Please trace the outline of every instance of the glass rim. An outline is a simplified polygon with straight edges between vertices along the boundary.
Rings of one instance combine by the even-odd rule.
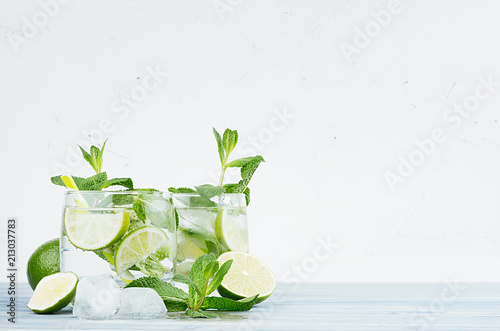
[[[121,191],[115,190],[117,191],[109,190],[66,190],[65,193],[66,195],[75,194],[95,194],[99,193],[126,194],[148,193],[171,193],[167,191],[151,190],[131,190],[127,191],[119,190]]]
[[[170,194],[178,196],[201,196],[197,193],[170,193]],[[242,193],[241,193],[224,193],[219,195],[218,196],[244,196],[246,195]],[[214,198],[217,197],[217,196],[212,197]]]

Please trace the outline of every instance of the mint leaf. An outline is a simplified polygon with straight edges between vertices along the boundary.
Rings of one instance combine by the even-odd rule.
[[[157,278],[145,276],[134,280],[125,286],[125,288],[134,287],[140,287],[151,288],[155,290],[159,295],[164,296],[172,297],[184,300],[187,300],[188,294],[184,291],[174,286],[167,282]]]
[[[92,165],[94,169],[97,173],[100,173],[101,171],[103,158],[103,154],[107,139],[106,139],[103,144],[102,148],[100,150],[99,148],[95,146],[91,146],[90,153],[93,163]]]
[[[84,158],[92,167],[97,172],[96,168],[94,164],[92,156],[79,145],[78,146],[80,149]]]
[[[108,139],[106,139],[103,144],[98,154],[97,160],[98,162],[98,167],[100,173],[103,161],[103,153]]]
[[[80,184],[77,183],[78,188],[81,190],[85,190],[94,191],[101,190],[102,186],[103,186],[107,179],[107,175],[106,172],[100,172],[100,173],[82,180]]]
[[[171,193],[196,193],[196,191],[190,188],[182,187],[177,188],[171,187],[167,190]]]
[[[200,256],[196,259],[191,268],[190,276],[193,281],[197,284],[199,288],[203,288],[206,280],[205,275],[204,273],[207,267],[211,262],[215,260],[215,255],[213,254],[208,254]]]
[[[239,181],[238,186],[236,189],[236,193],[243,193],[247,187],[253,175],[258,167],[262,161],[260,160],[256,160],[246,163],[241,169],[241,174],[242,180]]]
[[[82,187],[82,183],[85,179],[81,177],[73,176],[71,176],[76,185],[79,189],[83,189],[80,187]]]
[[[144,203],[142,200],[134,200],[133,203],[133,209],[137,216],[141,221],[146,221],[146,213]]]
[[[142,287],[151,288],[157,292],[163,300],[169,312],[178,311],[183,311],[187,309],[188,294],[182,290],[168,283],[157,278],[151,277],[142,277],[135,280],[125,286],[126,288],[133,287]]]
[[[248,187],[247,186],[243,192],[244,195],[245,193],[246,205],[248,206],[250,202],[250,188]]]
[[[190,207],[217,207],[217,203],[214,202],[209,199],[199,196],[195,196],[190,199]]]
[[[106,181],[102,187],[103,189],[108,187],[113,186],[119,185],[131,190],[133,189],[133,182],[131,178],[114,178]]]
[[[247,163],[252,161],[256,161],[265,162],[262,156],[258,155],[254,156],[248,157],[246,157],[234,160],[230,162],[225,166],[228,167],[241,167],[245,165]]]
[[[211,261],[215,260],[215,254],[207,254],[201,256],[196,259],[191,268],[190,277],[193,281],[198,287],[200,289],[204,289],[207,281],[205,277],[204,272],[206,267]],[[202,295],[199,295],[193,286],[189,286],[189,303],[190,307],[195,307],[196,305],[202,297]]]
[[[226,190],[226,193],[236,193],[236,190],[238,186],[238,184],[226,184],[222,187]]]
[[[65,185],[61,178],[61,175],[57,175],[59,176],[54,176],[50,178],[52,183],[56,185],[62,186],[65,187]]]
[[[183,274],[175,274],[172,279],[173,282],[178,282],[186,284],[186,285],[193,286],[193,287],[199,295],[203,295],[197,284],[187,276]]]
[[[185,311],[188,307],[188,305],[186,301],[174,298],[164,296],[160,295],[160,296],[164,302],[168,312],[176,312]]]
[[[84,158],[92,167],[96,172],[96,173],[100,173],[102,165],[103,153],[107,140],[108,139],[106,139],[103,144],[102,148],[100,150],[97,146],[92,145],[90,149],[90,153],[89,153],[83,149],[80,145],[78,145],[81,151]]]
[[[193,318],[218,318],[218,315],[214,313],[205,312],[201,311],[197,311],[189,309],[190,310],[187,310],[186,314]]]
[[[237,143],[238,139],[238,134],[237,130],[234,130],[226,129],[223,135],[222,141],[224,149],[226,153],[226,160],[230,154],[234,149]]]
[[[224,167],[225,159],[225,155],[224,148],[221,136],[220,135],[214,127],[213,129],[213,133],[216,139],[218,147],[218,151],[221,163]]]
[[[203,184],[205,185],[195,186],[196,191],[199,195],[204,198],[209,199],[222,194],[225,193],[225,189],[221,187],[208,184]]]
[[[140,269],[142,273],[149,276],[159,278],[163,277],[165,273],[165,269],[161,263],[153,256],[148,256],[145,260],[135,263],[135,266],[139,268]]]
[[[99,160],[99,156],[100,152],[99,148],[95,146],[91,146],[90,150],[90,154],[92,159],[92,166],[96,172],[96,173],[100,173],[102,161],[102,159],[100,163]]]
[[[173,212],[171,215],[173,214],[173,219],[175,226],[176,231],[179,227],[179,217],[176,209],[172,206]]]
[[[220,297],[206,297],[200,309],[213,309],[231,311],[246,311],[251,309],[257,301],[258,295],[255,296],[238,300],[232,300],[228,298]]]
[[[147,192],[143,193],[141,192],[138,198],[133,203],[133,207],[139,219],[145,222],[148,218],[154,226],[166,229],[171,232],[175,232],[177,220],[176,218],[175,211],[170,201],[166,199],[158,192]]]
[[[165,199],[150,199],[153,197],[148,197],[149,199],[145,201],[146,213],[147,218],[151,221],[152,225],[162,228],[169,228],[168,213],[169,208],[168,203]],[[170,229],[172,233],[175,229]]]
[[[232,264],[233,260],[228,260],[222,265],[216,273],[209,285],[207,290],[206,295],[208,295],[215,291],[221,283],[225,275],[226,275],[230,268]]]
[[[112,199],[113,205],[118,206],[128,205],[133,204],[134,200],[134,195],[132,194],[112,194]]]
[[[212,253],[217,257],[226,252],[227,250],[224,246],[219,243],[219,241],[215,239],[214,241],[209,240],[205,240],[205,245],[207,248],[207,253]]]
[[[219,269],[219,265],[218,261],[214,260],[211,261],[210,261],[204,266],[204,270],[203,270],[206,281],[213,277],[218,270]],[[214,258],[215,260],[215,255]]]
[[[227,193],[239,193],[241,192],[238,192],[238,188],[239,184],[225,184],[224,187]],[[248,187],[246,187],[242,193],[245,194],[246,204],[248,206],[250,202],[250,188]]]

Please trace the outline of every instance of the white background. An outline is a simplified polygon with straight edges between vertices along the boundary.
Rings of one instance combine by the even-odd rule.
[[[132,177],[137,187],[191,186],[215,181],[219,162],[211,127],[239,129],[241,145],[235,156],[244,156],[247,152],[262,154],[267,162],[260,167],[250,185],[253,193],[249,213],[251,251],[268,263],[280,281],[447,281],[491,281],[500,279],[500,160],[499,85],[472,112],[453,123],[443,117],[466,100],[473,101],[482,78],[500,82],[499,1],[401,1],[382,28],[372,15],[388,8],[388,1],[277,0],[129,1],[71,1],[60,6],[46,23],[38,1],[0,1],[0,97],[1,114],[0,215],[2,222],[2,248],[5,253],[5,226],[8,216],[18,218],[18,252],[21,281],[25,280],[25,264],[32,251],[43,242],[58,236],[64,189],[51,184],[49,178],[62,172],[54,167],[64,165],[71,174],[89,177],[93,170],[74,156],[76,144],[99,138],[98,125],[108,122],[104,168],[111,177]],[[388,171],[396,175],[402,159],[421,156],[415,141],[428,141],[434,129],[441,129],[446,138],[429,152],[409,176],[401,178],[392,190],[385,177]],[[152,69],[169,73],[131,109],[121,99],[140,89]],[[340,244],[327,256],[313,256],[323,239]],[[340,46],[354,43],[361,47],[348,60]],[[371,27],[369,40],[360,45],[359,31]],[[35,18],[41,27],[34,32],[25,27]],[[285,113],[292,117],[282,122],[277,114]],[[2,268],[7,264],[1,253]]]

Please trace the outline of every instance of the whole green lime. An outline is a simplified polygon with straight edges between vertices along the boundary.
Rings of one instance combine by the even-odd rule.
[[[59,242],[58,238],[44,243],[35,250],[30,257],[27,263],[27,275],[28,281],[33,291],[42,278],[49,275],[60,272]]]

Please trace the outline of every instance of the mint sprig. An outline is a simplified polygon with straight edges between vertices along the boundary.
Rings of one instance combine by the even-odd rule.
[[[236,146],[238,141],[238,134],[237,130],[226,129],[222,138],[215,128],[212,129],[217,142],[219,155],[221,163],[221,174],[218,186],[224,188],[224,193],[245,193],[247,206],[250,202],[250,191],[248,185],[253,175],[260,164],[260,163],[265,162],[264,158],[260,155],[240,158],[229,162],[229,156]],[[224,178],[227,168],[240,168],[241,180],[237,183],[224,185]]]
[[[177,188],[171,187],[167,190],[172,193],[196,193],[200,196],[200,200],[192,199],[190,204],[196,204],[202,206],[214,206],[210,199],[225,193],[241,193],[245,194],[247,206],[250,202],[250,190],[247,186],[261,162],[265,162],[264,158],[260,155],[245,157],[230,161],[229,157],[234,150],[237,144],[239,136],[237,130],[226,129],[222,135],[213,127],[213,133],[217,143],[219,157],[221,164],[221,172],[218,186],[207,184],[196,186],[194,190],[190,188],[183,187]],[[228,168],[240,168],[241,180],[236,183],[230,183],[224,184],[225,173]]]
[[[88,162],[96,172],[96,173],[100,173],[101,171],[102,164],[103,158],[103,154],[107,139],[106,139],[103,144],[101,149],[100,149],[96,146],[92,145],[90,149],[90,153],[89,153],[83,149],[80,145],[78,145],[83,155],[84,159],[88,161]]]
[[[154,277],[143,277],[129,283],[126,287],[146,287],[154,289],[160,296],[166,305],[168,312],[181,311],[186,311],[187,315],[193,318],[214,318],[219,317],[214,313],[206,310],[227,311],[243,311],[251,309],[256,302],[258,295],[252,297],[239,300],[234,300],[227,298],[208,296],[212,293],[219,287],[224,277],[229,270],[233,261],[229,260],[219,267],[219,263],[216,259],[214,254],[207,254],[199,257],[194,263],[191,269],[190,276],[179,274],[174,275],[171,281],[187,284],[190,288],[188,293],[166,282]]]
[[[83,178],[74,176],[71,176],[76,186],[76,189],[81,190],[98,191],[113,186],[121,186],[132,191],[134,188],[132,178],[113,178],[108,180],[106,172],[102,172],[103,154],[107,140],[107,138],[100,149],[96,146],[92,145],[89,152],[86,151],[79,145],[81,151],[84,159],[89,163],[96,173],[96,174],[87,178]],[[51,177],[51,182],[56,185],[63,186],[71,189],[75,189],[67,186],[62,179],[62,175],[61,175]]]

